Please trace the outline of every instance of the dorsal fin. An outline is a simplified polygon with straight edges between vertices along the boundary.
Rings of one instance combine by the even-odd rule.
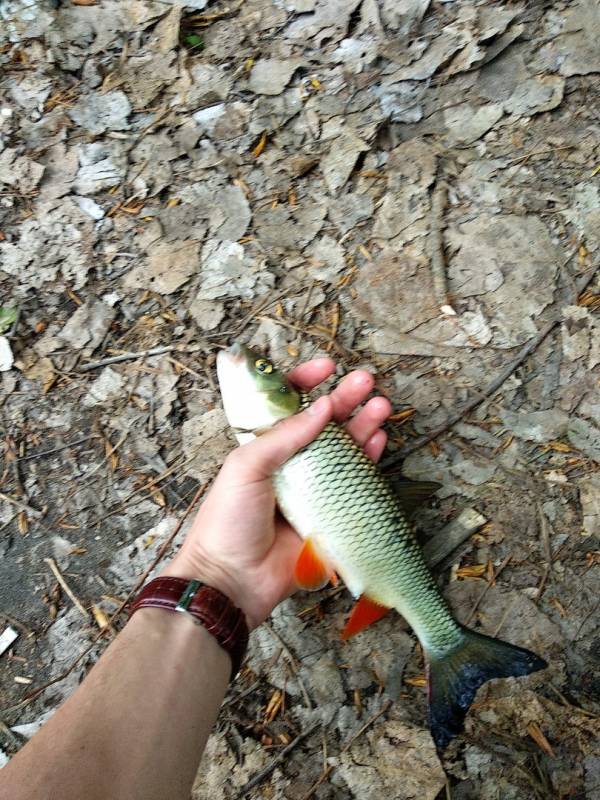
[[[411,481],[401,476],[396,477],[392,476],[387,476],[403,508],[407,515],[412,515],[417,508],[423,504],[429,499],[441,488],[441,484],[433,481]]]

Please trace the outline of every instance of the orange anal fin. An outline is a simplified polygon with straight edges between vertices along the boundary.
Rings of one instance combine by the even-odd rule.
[[[297,562],[295,569],[295,580],[298,587],[307,590],[317,590],[322,588],[327,584],[334,573],[330,565],[326,564],[318,552],[312,540],[308,537],[305,541]]]
[[[342,639],[347,639],[363,630],[370,625],[384,617],[390,609],[373,601],[365,595],[361,595],[354,607],[342,633]]]

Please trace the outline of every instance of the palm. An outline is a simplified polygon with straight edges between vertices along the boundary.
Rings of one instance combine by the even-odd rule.
[[[181,558],[201,575],[204,562],[216,565],[225,575],[235,571],[236,590],[250,622],[254,625],[265,619],[276,605],[294,590],[293,572],[302,544],[296,532],[276,511],[276,504],[271,479],[238,471],[226,461],[198,515],[181,551]],[[379,428],[390,412],[389,402],[380,396],[368,401],[347,424],[348,432],[373,460],[378,460],[385,446],[386,434]],[[368,373],[357,371],[345,377],[331,394],[334,417],[339,423],[346,420],[359,404],[365,401],[373,386],[373,379]],[[288,377],[303,390],[312,390],[333,372],[334,366],[330,359],[319,359],[296,368]]]

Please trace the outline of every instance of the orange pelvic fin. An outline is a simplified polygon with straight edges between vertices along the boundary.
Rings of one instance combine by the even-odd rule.
[[[375,602],[363,594],[356,603],[347,622],[345,627],[342,632],[342,639],[347,639],[363,630],[367,627],[385,616],[390,609]]]
[[[301,552],[295,567],[295,580],[299,588],[307,590],[317,590],[322,588],[331,580],[338,580],[331,566],[327,564],[319,553],[312,539],[308,538],[305,541]]]

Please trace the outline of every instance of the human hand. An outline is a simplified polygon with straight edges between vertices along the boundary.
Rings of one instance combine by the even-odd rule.
[[[350,420],[350,415],[364,402],[374,385],[374,378],[366,371],[358,370],[348,374],[331,393],[320,398],[308,409],[282,421],[257,439],[234,450],[228,455],[179,552],[161,574],[197,579],[221,591],[245,612],[250,630],[268,617],[275,606],[294,591],[293,571],[302,546],[301,538],[277,511],[271,479],[273,472],[299,450],[318,436],[329,421],[347,422],[347,430],[370,458],[377,462],[385,447],[387,436],[380,427],[392,410],[389,403],[384,397],[371,398]],[[298,366],[288,376],[291,382],[303,390],[310,391],[331,375],[336,367],[331,359],[320,358]]]

